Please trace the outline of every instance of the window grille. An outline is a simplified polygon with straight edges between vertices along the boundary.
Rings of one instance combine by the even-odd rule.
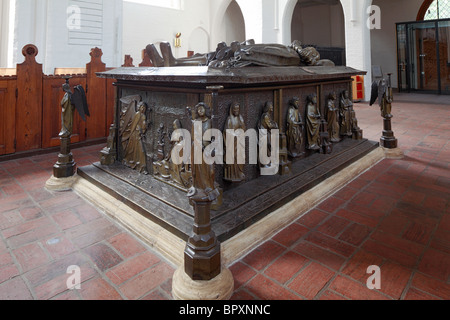
[[[88,1],[78,0],[69,0],[68,16],[69,38],[69,45],[84,45],[101,47],[103,38],[103,0],[92,0]]]
[[[136,3],[153,6],[160,7],[175,9],[180,10],[182,9],[182,0],[125,0],[123,1],[129,2]]]
[[[424,20],[430,20],[441,19],[450,18],[450,0],[434,0],[429,7],[426,13],[425,12]]]

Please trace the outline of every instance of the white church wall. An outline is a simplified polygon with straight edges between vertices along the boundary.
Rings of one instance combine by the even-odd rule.
[[[88,12],[82,7],[80,13],[81,21],[80,30],[75,22],[68,28],[68,21],[72,14],[67,12],[70,5],[83,5],[83,1],[65,0],[21,0],[16,2],[16,11],[14,53],[14,64],[23,62],[21,51],[22,47],[30,43],[38,46],[39,52],[36,60],[44,65],[44,72],[51,75],[56,67],[84,67],[90,60],[89,53],[92,48],[97,47],[101,48],[104,54],[102,59],[109,68],[119,66],[122,58],[120,42],[121,42],[121,0],[97,0],[98,5],[99,23],[98,34],[95,35],[95,39],[78,39],[76,34],[69,31],[79,31],[89,33],[91,29],[86,26],[84,20]]]
[[[3,0],[0,0],[0,67],[7,67],[7,56],[8,34],[8,21],[9,19],[8,14],[7,1]]]
[[[141,62],[143,50],[147,44],[165,41],[173,42],[176,33],[181,32],[182,47],[174,50],[175,57],[185,57],[188,51],[201,52],[214,50],[220,41],[242,40],[241,33],[245,32],[244,39],[253,39],[260,43],[282,43],[287,45],[291,43],[291,26],[296,0],[235,0],[239,7],[233,6],[230,14],[226,14],[232,0],[182,0],[183,6],[179,9],[172,9],[133,3],[126,0],[92,0],[103,2],[101,45],[104,55],[102,59],[110,68],[122,65],[124,54],[129,54],[133,57],[135,65]],[[396,80],[396,53],[395,22],[414,20],[422,0],[374,0],[373,4],[381,6],[381,30],[369,30],[366,25],[368,17],[367,8],[372,4],[372,0],[341,0],[344,15],[333,7],[323,10],[305,8],[302,14],[303,24],[316,25],[315,21],[331,21],[317,25],[317,28],[325,28],[316,33],[311,32],[302,40],[320,45],[345,46],[347,51],[347,64],[355,68],[367,71],[366,84],[372,82],[371,71],[372,65],[380,65],[385,72],[393,72]],[[67,9],[75,0],[16,0],[16,15],[13,50],[4,48],[6,22],[3,18],[6,0],[0,0],[2,20],[0,28],[2,45],[0,52],[0,63],[5,65],[6,51],[13,51],[12,65],[23,62],[21,50],[24,45],[31,43],[39,48],[38,62],[43,63],[45,73],[52,73],[55,67],[80,67],[89,61],[88,53],[95,45],[76,45],[70,42],[67,24],[68,17]],[[332,26],[345,24],[345,38],[342,31]],[[236,12],[243,13],[238,18]]]
[[[345,42],[347,66],[367,72],[367,74],[364,79],[365,85],[365,100],[370,100],[372,76],[372,65],[370,45],[371,45],[371,34],[367,24],[369,16],[366,10],[372,5],[372,0],[341,0],[344,11],[346,36]]]
[[[142,61],[142,51],[147,45],[152,43],[156,44],[167,41],[172,44],[173,52],[175,57],[185,57],[188,51],[202,52],[206,47],[202,44],[197,46],[196,43],[190,43],[191,35],[199,31],[198,28],[209,34],[210,27],[209,8],[209,0],[184,0],[184,6],[180,9],[172,9],[130,2],[125,0],[123,3],[123,54],[130,54],[134,60],[134,64],[137,65]],[[176,33],[181,33],[181,48],[173,48],[174,41]]]

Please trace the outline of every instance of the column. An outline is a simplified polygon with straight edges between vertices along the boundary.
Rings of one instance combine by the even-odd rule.
[[[346,45],[346,50],[347,66],[367,72],[365,79],[365,100],[368,101],[370,97],[372,78],[371,44],[370,37],[370,30],[367,26],[367,21],[369,17],[367,11],[372,3],[372,0],[340,0],[344,11],[345,23]]]

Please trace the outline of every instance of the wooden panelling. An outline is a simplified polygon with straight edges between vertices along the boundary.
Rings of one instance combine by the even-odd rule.
[[[0,155],[11,154],[15,152],[15,124],[16,102],[15,90],[16,86],[16,80],[12,78],[7,80],[0,80],[0,148]]]
[[[17,83],[18,93],[16,113],[16,152],[38,149],[41,148],[42,104],[42,90],[43,76],[42,65],[37,63],[35,58],[38,53],[38,49],[33,45],[28,45],[23,48],[22,53],[25,57],[25,61],[21,64],[17,64]]]
[[[91,50],[90,57],[91,55],[91,62],[86,65],[87,75],[87,98],[91,116],[87,123],[87,139],[93,139],[107,136],[107,126],[106,105],[107,101],[106,96],[106,86],[107,82],[106,79],[97,77],[96,72],[102,72],[106,70],[106,65],[100,60],[103,54],[101,50],[97,48]]]
[[[73,91],[75,85],[82,85],[85,90],[91,116],[84,122],[77,113],[75,113],[72,143],[104,138],[108,137],[110,127],[114,122],[114,109],[116,97],[116,89],[114,85],[115,79],[98,78],[97,73],[113,69],[107,68],[101,59],[103,52],[98,48],[93,48],[90,53],[90,62],[83,67],[77,68],[54,68],[55,75],[43,75],[43,66],[35,61],[39,51],[36,46],[29,44],[24,47],[22,51],[25,58],[24,62],[18,65],[13,69],[0,68],[0,155],[11,154],[18,152],[37,150],[54,147],[60,145],[59,135],[61,128],[61,101],[64,95],[62,86],[68,76]],[[145,66],[151,65],[148,56],[143,55],[144,60],[140,65]],[[132,57],[126,56],[126,61],[132,62]]]

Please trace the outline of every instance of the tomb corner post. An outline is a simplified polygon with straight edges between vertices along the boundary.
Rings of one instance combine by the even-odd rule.
[[[220,191],[214,183],[214,177],[207,176],[206,172],[211,172],[211,170],[204,170],[203,166],[207,166],[205,163],[198,165],[192,160],[193,187],[189,190],[188,195],[190,202],[194,209],[194,222],[192,234],[187,243],[184,253],[184,266],[182,266],[174,273],[172,292],[174,298],[180,300],[228,300],[231,296],[234,290],[234,280],[230,271],[222,265],[221,250],[221,245],[212,229],[211,220],[211,206],[220,198]],[[223,87],[208,87],[209,92],[205,97],[205,104],[211,105],[213,115],[217,109],[217,97],[218,91]],[[212,126],[218,128],[214,120],[214,116],[212,116]]]

